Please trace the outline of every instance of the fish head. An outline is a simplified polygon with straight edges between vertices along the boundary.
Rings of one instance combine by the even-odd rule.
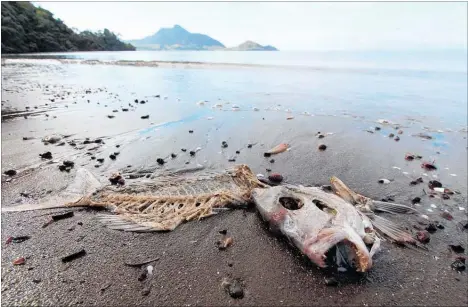
[[[354,206],[337,196],[323,191],[317,188],[307,188],[288,185],[286,186],[278,186],[266,189],[253,189],[252,197],[257,208],[263,219],[269,223],[272,228],[280,231],[313,262],[321,267],[326,267],[328,262],[335,260],[338,265],[345,264],[359,272],[364,272],[372,268],[372,258],[365,243],[373,243],[371,235],[374,231],[370,222],[365,215],[361,214]]]

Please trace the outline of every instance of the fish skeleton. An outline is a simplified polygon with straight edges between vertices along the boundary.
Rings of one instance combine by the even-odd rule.
[[[112,215],[99,215],[98,218],[109,228],[136,232],[159,231],[171,231],[183,222],[210,216],[224,209],[243,207],[250,202],[251,189],[256,188],[264,188],[268,186],[259,181],[247,165],[240,165],[223,172],[202,171],[198,172],[183,171],[167,173],[156,180],[132,184],[122,188],[110,184],[98,189],[99,183],[85,168],[78,170],[75,181],[65,192],[38,205],[28,204],[11,207],[2,207],[2,212],[22,211],[66,207],[102,207],[116,214]]]
[[[114,213],[98,215],[98,219],[108,227],[112,229],[135,232],[170,231],[185,221],[198,220],[228,209],[243,208],[248,204],[253,202],[263,218],[273,226],[277,226],[300,250],[319,266],[325,266],[326,253],[332,248],[336,247],[337,264],[355,262],[356,270],[364,272],[372,267],[372,257],[379,249],[381,239],[376,230],[398,242],[414,243],[412,236],[403,229],[392,222],[376,215],[374,211],[382,211],[396,213],[403,213],[415,210],[407,206],[376,201],[356,193],[350,189],[336,177],[331,178],[333,194],[316,187],[306,187],[287,184],[273,187],[259,181],[255,175],[247,165],[242,164],[221,172],[201,170],[185,170],[163,173],[155,179],[145,180],[122,187],[111,185],[102,187],[95,177],[84,169],[79,169],[74,182],[62,193],[39,204],[28,204],[2,208],[2,212],[11,212],[66,207],[87,207],[104,208]],[[365,245],[372,245],[369,251]]]

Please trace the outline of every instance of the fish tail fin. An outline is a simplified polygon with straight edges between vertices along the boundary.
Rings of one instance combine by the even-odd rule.
[[[44,201],[38,204],[24,204],[8,207],[2,206],[1,211],[4,212],[17,212],[58,208],[69,207],[86,206],[90,204],[89,198],[84,196],[92,192],[100,186],[99,182],[90,172],[83,168],[78,169],[75,177],[72,183],[62,192],[59,195],[51,197]]]
[[[391,203],[387,202],[379,201],[372,201],[373,206],[376,211],[380,211],[392,213],[404,213],[417,212],[415,209],[405,205]]]

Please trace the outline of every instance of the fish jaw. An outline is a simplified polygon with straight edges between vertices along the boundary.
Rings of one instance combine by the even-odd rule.
[[[303,247],[303,253],[307,255],[309,259],[315,263],[320,267],[325,268],[326,253],[333,247],[341,243],[347,245],[354,255],[347,255],[355,258],[356,272],[367,272],[372,266],[372,258],[365,244],[359,235],[349,226],[340,227],[340,225],[332,228],[327,228],[320,231],[317,237],[305,241]]]

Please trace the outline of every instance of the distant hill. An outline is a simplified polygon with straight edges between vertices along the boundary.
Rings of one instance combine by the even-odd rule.
[[[44,9],[35,6],[29,2],[7,2],[1,1],[1,49],[2,53],[54,52],[75,51],[111,51],[136,50],[133,46],[120,41],[116,35],[107,29],[96,33],[85,31],[77,34],[59,19],[55,19],[52,13]]]
[[[279,50],[274,47],[269,45],[263,46],[255,42],[251,41],[247,41],[243,43],[236,47],[228,48],[225,50],[240,51],[277,51]]]
[[[130,43],[134,45],[140,50],[213,50],[226,48],[223,44],[207,35],[195,33],[191,33],[177,24],[173,28],[162,28],[157,32],[155,34],[139,40],[131,40]]]

